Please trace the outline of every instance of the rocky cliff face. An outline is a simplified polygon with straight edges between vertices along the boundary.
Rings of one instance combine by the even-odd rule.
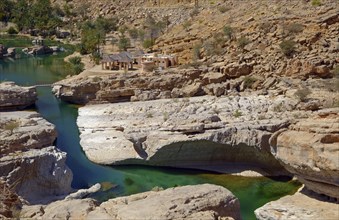
[[[23,109],[30,106],[34,105],[37,98],[36,90],[35,87],[21,87],[17,86],[12,82],[3,82],[5,83],[0,83],[0,111],[3,110]]]
[[[22,198],[31,204],[48,202],[49,200],[54,199],[53,196],[66,194],[71,191],[72,171],[65,165],[66,157],[66,153],[60,151],[52,146],[56,136],[56,131],[53,125],[42,118],[38,113],[21,111],[22,112],[5,112],[1,113],[0,122],[0,135],[1,139],[0,144],[0,176],[4,179],[11,189],[15,191]]]
[[[290,126],[287,130],[280,131],[276,139],[272,142],[274,155],[283,165],[287,170],[297,176],[300,181],[305,184],[307,188],[320,194],[324,194],[334,198],[339,198],[339,191],[338,193],[339,182],[339,108],[319,112],[316,116],[302,120]]]
[[[258,220],[283,219],[330,219],[339,219],[338,204],[333,202],[329,202],[321,196],[310,193],[304,190],[302,191],[290,196],[286,196],[276,201],[270,202],[255,211],[255,214]]]
[[[224,165],[228,163],[250,164],[254,167],[258,166],[266,168],[272,173],[282,169],[270,153],[269,139],[273,133],[289,125],[288,119],[294,118],[292,113],[298,101],[283,96],[273,99],[264,96],[228,97],[219,98],[206,96],[201,97],[143,102],[96,105],[88,106],[80,108],[77,123],[81,133],[81,144],[88,158],[95,162],[105,164],[146,164],[183,167],[217,165]],[[273,106],[280,106],[278,110]]]
[[[177,97],[185,95],[190,96],[196,95],[202,92],[201,85],[193,89],[187,89],[186,94],[180,89],[192,83],[194,79],[199,79],[201,72],[200,70],[179,70],[175,71],[170,71],[165,74],[159,75],[154,74],[146,76],[141,76],[135,73],[133,73],[126,75],[117,74],[108,76],[77,76],[54,83],[53,90],[56,96],[66,101],[80,104],[84,104],[90,102],[113,102],[145,100],[151,100],[153,99]]]
[[[194,97],[190,98],[129,103],[93,105],[80,108],[77,122],[81,133],[81,144],[88,158],[96,163],[107,164],[142,164],[181,167],[195,167],[206,169],[236,164],[245,165],[250,168],[260,167],[270,174],[278,173],[284,171],[279,163],[292,174],[297,176],[308,188],[318,193],[337,198],[338,176],[338,136],[338,109],[322,110],[317,112],[298,110],[300,105],[298,100],[284,96],[273,97],[252,95],[241,97]]]
[[[11,112],[1,112],[0,129],[0,144],[1,148],[0,154],[5,155],[12,152],[19,151],[26,151],[30,149],[39,149],[45,147],[51,146],[56,138],[57,134],[54,125],[53,125],[42,118],[38,113],[23,111],[15,111]]]
[[[9,185],[14,186],[15,191],[25,200],[32,204],[41,203],[45,203],[55,199],[55,196],[65,195],[71,191],[72,173],[65,163],[66,159],[66,153],[60,151],[53,147],[47,147],[40,149],[32,149],[28,151],[18,152],[18,151],[2,157],[0,160],[0,173]]]
[[[222,187],[208,184],[193,186],[185,186],[167,189],[162,191],[152,191],[125,197],[118,198],[109,200],[103,203],[99,206],[92,199],[78,200],[65,200],[52,203],[46,206],[24,207],[22,213],[21,217],[28,217],[49,219],[56,218],[87,219],[145,219],[149,218],[156,219],[220,219],[233,219],[237,220],[241,219],[240,214],[240,207],[238,199],[229,191]]]

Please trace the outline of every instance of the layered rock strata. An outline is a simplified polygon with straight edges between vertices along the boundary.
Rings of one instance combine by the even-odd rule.
[[[52,146],[40,149],[33,149],[26,151],[14,152],[0,158],[0,173],[9,185],[14,187],[16,192],[25,200],[31,204],[40,203],[45,203],[53,200],[55,196],[67,194],[71,191],[72,171],[65,165],[66,157],[66,153],[62,152]]]
[[[286,196],[276,201],[270,202],[256,210],[255,209],[255,214],[258,220],[285,219],[302,219],[307,220],[318,219],[322,219],[335,220],[339,218],[339,206],[337,203],[329,202],[316,195],[301,191],[293,195]]]
[[[305,184],[307,188],[320,194],[324,194],[331,197],[339,199],[339,114],[339,108],[338,108],[319,111],[318,114],[311,118],[303,119],[294,124],[290,125],[288,129],[280,131],[271,139],[272,150],[275,156],[287,170],[297,176],[300,181]]]
[[[39,149],[45,147],[51,146],[56,138],[57,137],[57,133],[54,126],[50,123],[43,119],[38,113],[23,111],[15,111],[11,112],[4,112],[0,113],[1,117],[0,122],[0,155],[4,155],[11,152],[20,151],[25,151],[31,149]]]
[[[186,186],[171,188],[161,191],[152,191],[109,200],[99,205],[90,199],[78,200],[63,200],[52,203],[46,206],[24,207],[22,213],[22,217],[50,219],[57,218],[84,219],[207,219],[241,219],[239,201],[231,192],[224,188],[219,186],[208,184],[193,186]]]
[[[13,82],[3,82],[5,83],[0,83],[0,111],[3,110],[23,109],[28,107],[34,105],[36,100],[37,100],[37,95],[35,87],[22,87],[18,86]]]
[[[268,141],[273,133],[289,125],[289,119],[293,117],[291,112],[297,104],[296,100],[282,96],[272,99],[266,96],[228,97],[219,98],[206,96],[168,100],[159,100],[144,102],[109,104],[86,106],[79,109],[79,116],[77,122],[80,131],[81,145],[88,158],[96,163],[107,164],[143,164],[182,167],[205,167],[231,164],[248,165],[253,168],[258,167],[264,168],[270,173],[284,170],[271,154],[270,146]]]
[[[66,194],[71,191],[72,171],[65,165],[66,157],[66,153],[60,151],[53,146],[56,136],[56,131],[54,126],[45,120],[37,112],[30,112],[22,111],[20,112],[4,112],[0,113],[0,151],[1,155],[0,162],[0,175],[9,186],[12,189],[23,199],[31,204],[48,202],[56,196]]]

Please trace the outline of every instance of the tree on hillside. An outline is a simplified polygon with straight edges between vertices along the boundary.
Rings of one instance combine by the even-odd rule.
[[[96,27],[94,23],[90,22],[86,22],[82,25],[81,36],[80,53],[83,54],[87,54],[92,53],[99,52],[99,45],[104,42],[106,33],[102,30]]]
[[[153,41],[159,36],[162,31],[166,26],[166,24],[164,22],[160,21],[156,21],[153,17],[152,15],[148,15],[145,21],[144,26],[149,35],[150,39]]]
[[[13,13],[12,11],[13,17],[13,22],[17,24],[19,30],[30,29],[34,27],[33,18],[32,20],[31,13],[31,4],[30,4],[25,0],[18,0],[13,9]]]
[[[127,51],[127,49],[130,45],[130,39],[125,37],[124,34],[120,39],[118,45],[119,49],[123,51]]]
[[[12,1],[8,0],[1,0],[0,3],[0,20],[1,22],[5,22],[8,23],[12,16],[12,11],[14,7],[14,5]]]
[[[99,17],[93,22],[89,22],[91,21],[84,22],[81,28],[81,36],[80,53],[83,54],[90,54],[90,52],[93,56],[97,57],[99,53],[99,48],[100,44],[105,44],[105,37],[108,32],[117,30],[117,19],[115,18],[111,18],[107,19],[105,18]]]
[[[35,28],[36,28],[43,31],[44,32],[50,32],[52,31],[61,24],[61,20],[56,16],[53,16],[53,10],[54,10],[51,4],[50,0],[37,0],[35,4],[33,4],[31,11],[31,15],[34,19],[34,24]]]

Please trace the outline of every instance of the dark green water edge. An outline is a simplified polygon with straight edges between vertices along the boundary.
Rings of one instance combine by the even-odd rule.
[[[282,179],[276,180],[265,177],[244,177],[213,173],[204,171],[183,169],[151,167],[141,166],[103,166],[95,164],[88,160],[81,148],[80,144],[79,133],[76,123],[78,113],[77,106],[68,104],[55,98],[48,87],[40,87],[38,90],[38,100],[36,103],[37,111],[47,120],[55,125],[58,132],[58,137],[56,142],[56,146],[63,151],[67,152],[67,164],[73,172],[74,178],[72,183],[72,187],[77,188],[86,188],[98,182],[103,183],[103,190],[93,196],[101,202],[114,197],[128,195],[151,190],[156,187],[166,188],[185,185],[192,185],[206,183],[216,184],[225,187],[234,193],[240,200],[243,219],[255,219],[254,210],[270,201],[272,201],[289,194],[294,194],[301,185],[296,182]],[[4,60],[0,60],[0,80],[7,80],[14,81],[20,85],[29,85],[51,83],[61,79],[67,75],[64,71],[64,65],[63,58],[65,54],[37,57],[25,57],[15,60],[10,59]]]
[[[21,35],[10,35],[6,34],[4,35],[0,35],[0,44],[4,45],[7,47],[17,47],[21,48],[26,47],[31,47],[32,45],[32,40],[36,37],[32,37]],[[71,51],[75,50],[75,45],[65,44],[59,41],[47,38],[48,39],[44,39],[44,44],[47,46],[57,46],[65,48],[67,50]]]

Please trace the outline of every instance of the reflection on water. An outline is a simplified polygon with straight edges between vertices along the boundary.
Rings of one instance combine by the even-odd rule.
[[[114,167],[98,165],[93,163],[87,159],[79,144],[79,133],[76,122],[78,112],[76,106],[64,103],[53,96],[49,87],[40,87],[38,90],[38,100],[36,104],[38,110],[43,116],[46,119],[55,125],[58,133],[58,137],[56,142],[56,146],[67,153],[67,164],[73,172],[74,178],[72,183],[72,187],[77,188],[83,188],[88,187],[98,182],[103,183],[103,190],[93,196],[98,200],[102,201],[119,196],[133,194],[150,190],[156,187],[166,188],[175,186],[190,185],[205,183],[211,183],[223,186],[229,189],[240,199],[241,207],[241,211],[244,219],[255,219],[254,210],[266,203],[285,195],[294,193],[300,185],[295,182],[273,180],[265,177],[253,178],[249,178],[222,174],[210,173],[203,171],[169,168],[159,168],[140,166],[118,166]],[[47,56],[35,58],[24,58],[17,60],[0,60],[0,80],[4,79],[14,81],[20,85],[30,85],[46,83],[52,83],[60,79],[66,75],[64,71],[63,55]]]

